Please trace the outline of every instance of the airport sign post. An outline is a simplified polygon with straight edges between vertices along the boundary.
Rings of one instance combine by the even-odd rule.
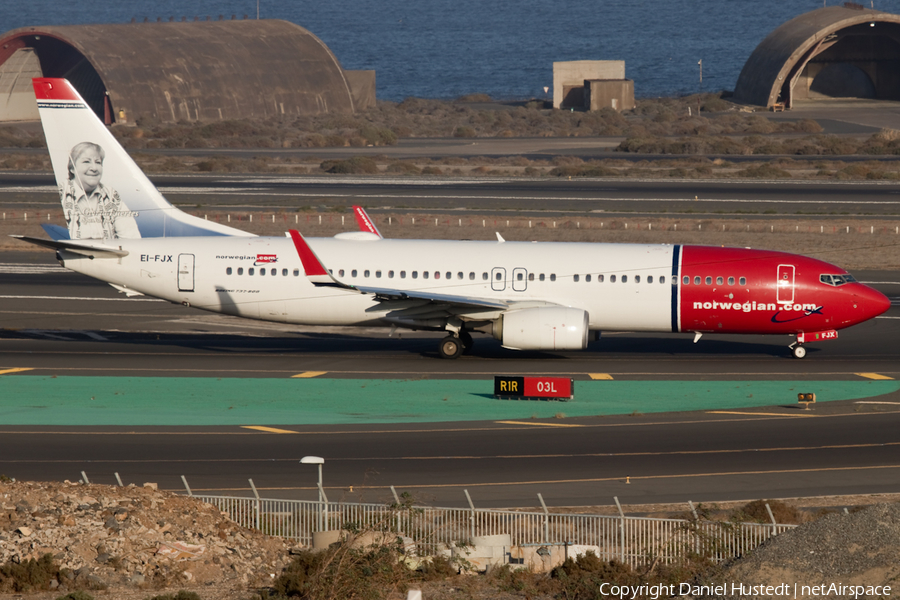
[[[494,376],[494,396],[498,398],[570,400],[574,398],[574,384],[572,378],[553,377],[508,376]]]

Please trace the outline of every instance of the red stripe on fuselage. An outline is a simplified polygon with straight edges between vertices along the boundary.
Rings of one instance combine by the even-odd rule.
[[[859,283],[851,283],[836,287],[820,282],[820,274],[846,274],[845,270],[820,260],[786,253],[762,250],[692,246],[683,246],[680,279],[680,330],[688,331],[731,333],[790,334],[801,332],[845,328],[883,313],[890,305],[888,299],[878,292]]]

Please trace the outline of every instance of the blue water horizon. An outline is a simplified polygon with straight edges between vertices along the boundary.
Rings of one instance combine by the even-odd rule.
[[[796,16],[824,6],[822,0],[760,0],[753,2],[734,0],[634,0],[630,2],[563,0],[552,2],[533,0],[458,0],[452,4],[435,0],[332,0],[328,4],[306,0],[258,0],[259,17],[286,20],[310,30],[330,48],[345,69],[376,70],[376,93],[378,100],[401,101],[408,97],[451,99],[467,94],[484,93],[499,101],[547,97],[543,87],[552,87],[552,64],[556,61],[585,60],[625,60],[626,77],[635,81],[635,95],[640,98],[733,90],[741,69],[755,47],[776,27]],[[138,22],[188,18],[257,18],[257,0],[147,0],[141,4],[109,0],[33,0],[26,2],[0,2],[0,31],[29,26]],[[886,12],[900,12],[900,0],[871,1],[866,3]],[[833,0],[826,0],[827,5],[840,5]]]

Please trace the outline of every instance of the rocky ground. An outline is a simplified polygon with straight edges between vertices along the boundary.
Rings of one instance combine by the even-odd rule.
[[[50,553],[64,570],[58,580],[53,580],[51,592],[27,595],[35,600],[57,597],[73,590],[89,590],[97,598],[129,599],[150,597],[162,590],[194,589],[203,599],[247,598],[252,589],[268,585],[289,560],[288,545],[284,540],[240,527],[212,506],[191,498],[157,490],[154,485],[117,487],[64,482],[0,482],[0,563],[21,563]]]
[[[153,485],[116,487],[66,482],[6,482],[0,482],[0,564],[21,563],[50,553],[61,570],[48,591],[14,594],[0,588],[0,599],[54,600],[73,590],[88,590],[95,599],[138,600],[189,589],[204,600],[244,600],[272,583],[292,557],[286,541],[242,528],[212,506],[188,497],[156,490]],[[859,504],[896,499],[887,497],[843,497],[791,502],[795,506],[832,506],[840,508],[768,541],[751,554],[716,572],[707,583],[762,585],[792,584],[811,585],[832,584],[900,587],[900,503],[876,504],[863,509]],[[419,584],[428,600],[479,598],[502,600],[521,598],[548,599],[559,597],[547,584],[533,583],[516,591],[495,577],[456,576]],[[684,506],[635,507],[656,515],[670,516]],[[806,594],[810,597],[844,598],[847,594]],[[749,600],[770,596],[743,596]],[[841,508],[857,506],[847,513]]]
[[[828,590],[833,583],[842,586],[860,586],[866,589],[858,596],[870,598],[894,596],[900,589],[900,503],[875,505],[857,512],[832,514],[774,538],[765,543],[748,556],[727,567],[720,578],[732,591],[731,583],[743,584],[742,593],[730,593],[715,597],[747,600],[768,599],[774,596],[746,592],[752,586],[788,584],[791,595],[797,583],[797,597],[812,598],[846,598],[855,596],[844,589]],[[874,589],[878,586],[891,586],[890,592]],[[815,590],[802,588],[825,585],[824,589]]]

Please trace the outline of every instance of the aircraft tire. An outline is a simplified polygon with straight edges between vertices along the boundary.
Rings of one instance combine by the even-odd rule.
[[[460,339],[454,336],[447,336],[440,341],[439,348],[439,353],[441,358],[450,359],[455,359],[463,352],[463,345],[460,340]]]
[[[792,348],[792,356],[797,359],[803,359],[806,355],[806,350],[802,345],[797,345]]]

